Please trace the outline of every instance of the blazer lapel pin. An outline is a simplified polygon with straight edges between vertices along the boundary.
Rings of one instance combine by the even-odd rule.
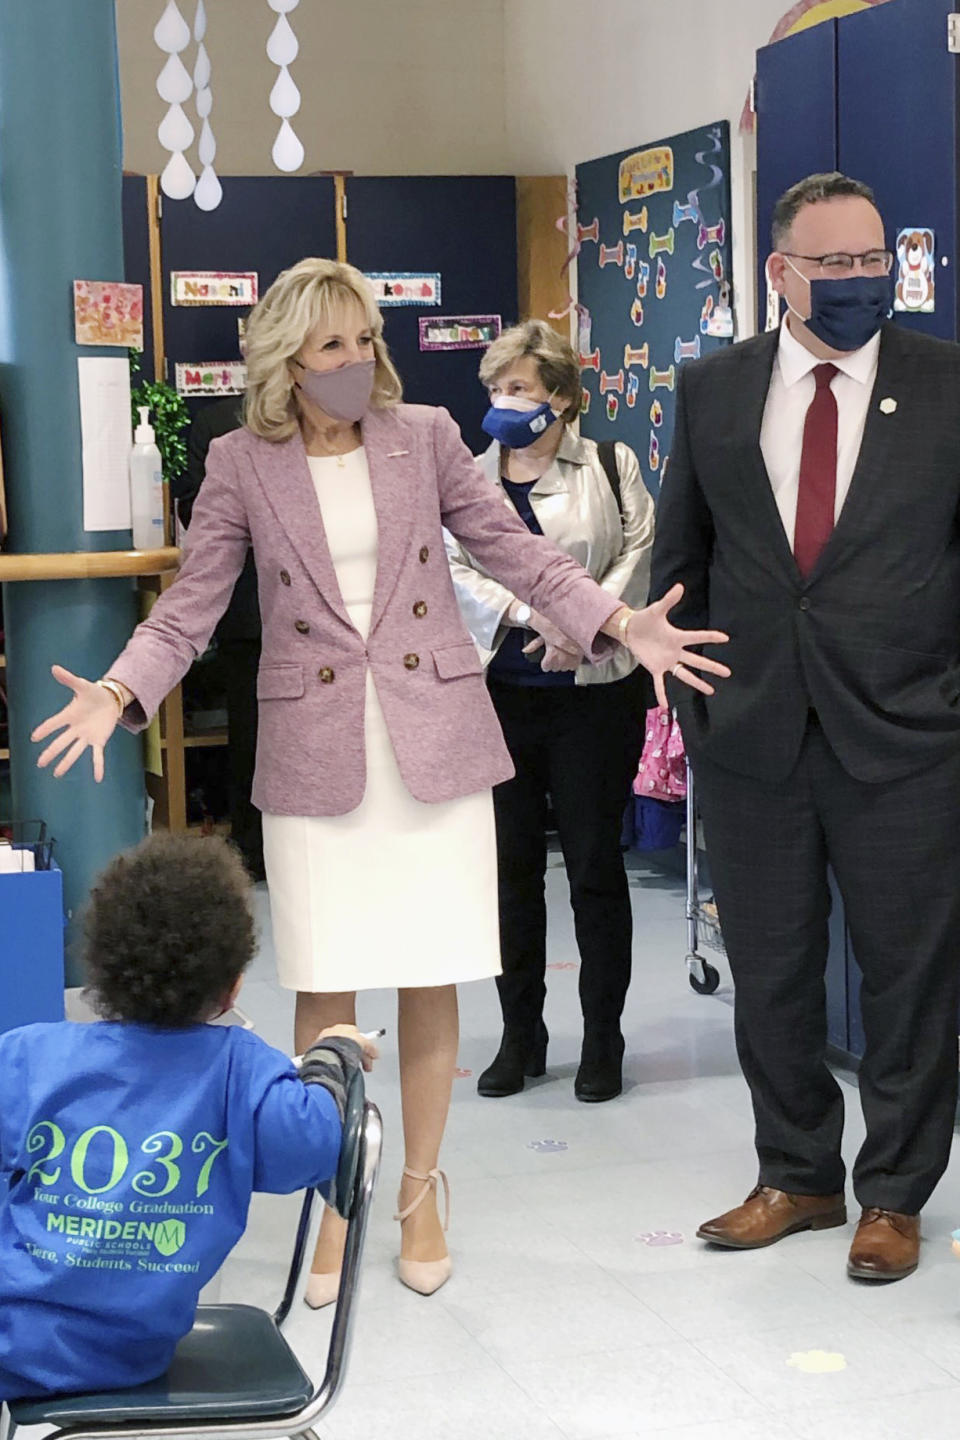
[[[881,400],[879,408],[884,415],[891,415],[896,412],[898,405],[896,398],[888,397]]]
[[[396,458],[409,455],[409,450],[404,449],[402,450],[396,450],[388,453],[387,458]]]

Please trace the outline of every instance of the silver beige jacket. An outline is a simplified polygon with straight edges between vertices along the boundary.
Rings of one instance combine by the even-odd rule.
[[[625,443],[616,442],[616,457],[620,477],[623,522],[610,484],[599,458],[597,444],[566,429],[553,465],[533,484],[530,494],[532,507],[545,536],[578,561],[607,592],[635,609],[647,604],[654,530],[654,503],[643,481],[636,456]],[[478,564],[464,547],[445,530],[444,537],[453,580],[461,611],[486,666],[493,659],[508,630],[502,619],[516,596]],[[582,663],[575,673],[576,685],[606,683],[624,678],[636,668],[636,662],[626,648],[618,647],[613,657],[601,664]],[[507,504],[511,504],[501,486],[501,447],[496,441],[476,460],[491,484],[499,486]]]

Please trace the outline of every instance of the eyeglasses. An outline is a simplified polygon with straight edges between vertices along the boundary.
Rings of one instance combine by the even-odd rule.
[[[890,250],[871,250],[860,254],[852,254],[845,252],[837,252],[819,256],[800,255],[794,252],[780,252],[789,258],[801,259],[816,265],[828,275],[837,276],[846,275],[852,272],[858,260],[864,272],[874,275],[886,275],[890,273],[895,257]]]

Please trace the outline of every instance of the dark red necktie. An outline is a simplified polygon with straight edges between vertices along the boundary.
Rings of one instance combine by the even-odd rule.
[[[811,573],[833,531],[835,518],[838,433],[838,411],[836,399],[830,387],[838,368],[832,363],[817,365],[813,372],[816,383],[816,393],[808,409],[804,426],[794,544],[794,553],[799,570],[805,579]]]

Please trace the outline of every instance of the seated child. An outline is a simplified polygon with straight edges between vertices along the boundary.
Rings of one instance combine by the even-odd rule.
[[[244,1028],[206,1024],[230,1009],[256,946],[248,879],[236,854],[222,841],[159,833],[111,862],[94,888],[85,923],[85,966],[101,1022],[37,1024],[0,1035],[0,1399],[129,1387],[164,1374],[179,1341],[193,1326],[198,1297],[243,1234],[252,1191],[286,1193],[324,1182],[337,1170],[347,1084],[359,1066],[369,1069],[377,1050],[352,1027],[334,1027],[314,1042],[299,1073],[290,1059]]]

